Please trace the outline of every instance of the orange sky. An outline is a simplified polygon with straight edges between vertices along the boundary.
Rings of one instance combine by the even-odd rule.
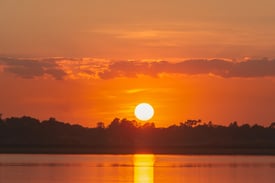
[[[81,0],[77,1],[59,0],[28,0],[24,1],[10,0],[0,0],[0,11],[0,111],[4,117],[28,115],[43,119],[53,116],[60,120],[82,124],[86,126],[95,126],[96,122],[102,121],[107,124],[115,117],[134,119],[133,109],[139,102],[147,102],[153,105],[156,113],[152,121],[156,122],[156,126],[166,126],[189,119],[199,118],[206,122],[210,120],[219,124],[227,124],[235,120],[241,123],[258,123],[267,125],[275,120],[274,110],[275,106],[275,23],[275,0],[264,0],[260,2],[242,1],[227,1],[213,0],[184,2],[180,0],[170,1],[142,0],[137,1],[115,0]]]
[[[227,61],[221,59],[211,60],[188,60],[180,62],[156,61],[112,61],[93,59],[73,59],[69,60],[65,58],[30,59],[7,58],[2,57],[0,61],[2,68],[0,80],[2,88],[0,98],[2,104],[0,110],[5,116],[12,116],[30,115],[42,119],[53,116],[60,120],[78,123],[88,126],[94,126],[99,120],[108,124],[114,117],[135,119],[133,111],[136,105],[141,102],[147,102],[153,105],[155,109],[155,115],[152,121],[156,122],[157,126],[166,126],[189,119],[201,119],[207,123],[211,119],[214,123],[225,124],[236,120],[242,123],[258,123],[267,125],[274,120],[275,96],[274,98],[275,86],[274,72],[275,60],[252,60],[240,62]]]

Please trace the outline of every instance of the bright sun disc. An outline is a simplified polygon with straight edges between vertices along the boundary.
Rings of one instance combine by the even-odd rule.
[[[146,103],[142,103],[138,105],[137,105],[135,109],[135,115],[139,120],[146,121],[152,118],[154,114],[154,110],[152,106],[150,104]]]

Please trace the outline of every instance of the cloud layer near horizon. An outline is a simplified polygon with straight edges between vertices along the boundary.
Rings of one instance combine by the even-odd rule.
[[[252,60],[241,62],[233,62],[217,59],[212,60],[188,60],[176,63],[172,63],[167,61],[155,62],[141,62],[137,61],[131,62],[127,62],[123,61],[110,64],[108,69],[103,72],[99,73],[100,78],[105,79],[109,79],[117,77],[135,77],[140,74],[152,76],[157,76],[162,73],[173,74],[195,75],[202,74],[211,74],[222,77],[226,78],[235,77],[256,77],[275,76],[275,60]]]
[[[86,78],[111,79],[121,77],[127,77],[132,78],[140,75],[144,75],[153,77],[157,77],[161,74],[172,74],[195,75],[206,75],[210,74],[225,78],[240,77],[238,78],[259,77],[271,77],[275,76],[275,60],[262,59],[258,60],[244,60],[239,62],[235,62],[221,59],[192,59],[174,63],[175,62],[163,61],[152,61],[148,62],[144,61],[115,61],[101,60],[90,58],[58,58],[36,59],[25,59],[0,57],[0,66],[2,66],[2,71],[8,73],[12,73],[19,77],[29,79],[49,75],[58,80],[69,78]]]
[[[66,73],[60,68],[59,67],[56,62],[51,59],[38,60],[36,59],[21,59],[5,57],[0,57],[0,63],[3,67],[3,71],[6,72],[15,74],[17,76],[27,79],[31,79],[37,77],[41,77],[47,74],[58,80],[59,80],[63,79],[66,75]]]

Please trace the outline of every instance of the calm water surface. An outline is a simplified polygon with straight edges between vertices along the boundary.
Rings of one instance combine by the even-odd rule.
[[[87,155],[20,155],[2,154],[0,157],[0,182],[3,183],[114,183],[125,183],[129,182],[140,183],[166,183],[170,182],[175,183],[179,182],[194,183],[242,183],[246,182],[253,183],[275,183],[275,156],[201,156],[179,155]]]

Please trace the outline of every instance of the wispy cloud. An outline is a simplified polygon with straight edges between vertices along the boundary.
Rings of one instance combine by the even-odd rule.
[[[129,61],[125,60],[119,61],[114,61],[102,59],[88,58],[54,58],[32,59],[28,59],[5,57],[0,57],[0,67],[2,72],[12,73],[19,77],[29,79],[46,76],[48,75],[58,80],[67,79],[112,79],[122,77],[134,78],[142,75],[154,77],[157,77],[162,74],[198,75],[213,75],[225,78],[239,77],[239,78],[262,77],[275,77],[275,60],[263,59],[246,59],[237,62],[224,59],[191,59],[178,62],[160,61]],[[129,91],[132,92],[140,92],[139,91]]]
[[[7,72],[15,74],[15,75],[23,78],[30,79],[43,76],[47,74],[58,80],[61,80],[66,74],[63,70],[59,68],[56,62],[51,59],[38,60],[28,59],[22,59],[6,57],[0,57],[0,64],[2,65],[4,73],[5,72]]]
[[[109,79],[117,77],[136,77],[139,75],[147,75],[155,77],[162,73],[173,74],[196,75],[212,74],[218,76],[226,78],[237,77],[256,77],[275,76],[275,60],[269,60],[265,59],[259,60],[248,60],[240,62],[235,62],[219,59],[214,59],[210,60],[204,59],[198,59],[196,60],[188,60],[176,63],[172,63],[167,61],[153,62],[148,63],[148,62],[133,61],[129,62],[126,61],[114,62],[109,65],[108,69],[98,74],[100,78],[105,79]]]
[[[4,57],[0,57],[0,72],[11,73],[19,77],[26,79],[31,79],[41,77],[50,76],[55,79],[59,80],[68,79],[75,79],[84,78],[84,79],[97,78],[96,73],[104,70],[106,66],[106,60],[102,59],[86,58],[69,58],[61,57],[39,58],[24,58]]]

